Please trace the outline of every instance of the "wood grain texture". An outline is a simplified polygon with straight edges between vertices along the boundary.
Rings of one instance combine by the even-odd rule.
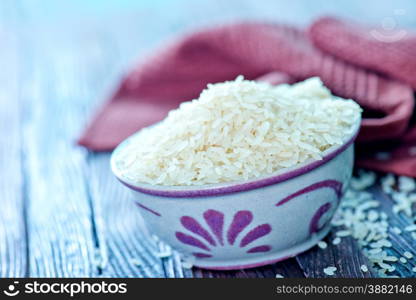
[[[318,15],[332,13],[348,17],[366,17],[367,21],[378,22],[394,13],[394,8],[405,8],[407,13],[401,21],[408,26],[416,26],[414,17],[416,6],[409,0],[399,0],[392,4],[371,1],[365,5],[361,2],[341,1],[331,5],[326,1],[278,1],[274,0],[254,1],[184,1],[115,1],[90,7],[80,0],[65,2],[60,8],[55,1],[5,0],[0,3],[0,39],[2,46],[0,53],[0,129],[0,199],[2,207],[0,211],[0,276],[67,277],[81,276],[92,277],[190,277],[229,278],[275,277],[276,273],[288,277],[323,277],[323,267],[334,265],[338,266],[337,277],[364,277],[375,276],[373,270],[363,273],[359,268],[361,264],[369,264],[354,240],[345,237],[340,245],[331,245],[333,234],[326,237],[329,246],[325,251],[316,247],[294,258],[272,265],[254,269],[223,272],[183,268],[180,255],[148,232],[139,213],[130,199],[128,191],[117,182],[109,170],[109,154],[89,152],[75,145],[74,141],[95,109],[104,101],[133,62],[143,59],[156,46],[172,36],[203,26],[243,19],[289,22],[304,26]],[[409,248],[415,256],[416,244],[408,232],[400,235],[391,233],[392,254],[399,255]],[[408,218],[391,214],[391,199],[376,187],[373,192],[395,226],[402,228],[412,222]],[[397,270],[401,276],[413,276],[410,269],[415,266],[414,260]],[[165,257],[160,257],[160,253],[172,252]],[[368,13],[369,5],[373,7],[371,17]]]
[[[0,195],[0,277],[22,277],[26,275],[27,265],[26,237],[24,217],[25,187],[22,164],[21,129],[21,111],[22,107],[19,98],[19,93],[18,84],[20,77],[18,65],[19,55],[19,45],[18,36],[5,31],[2,23],[6,20],[5,14],[11,11],[6,10],[0,11],[0,40],[9,45],[1,51],[0,60],[1,71],[0,76]]]
[[[278,274],[286,278],[301,278],[305,277],[305,275],[294,258],[293,258],[271,265],[250,269],[237,270],[231,271],[216,271],[204,270],[196,268],[193,271],[194,277],[199,278],[274,278]]]
[[[28,203],[26,203],[29,242],[30,264],[29,275],[39,277],[74,277],[97,276],[97,269],[94,263],[95,249],[94,223],[89,199],[85,165],[86,150],[74,146],[73,141],[80,128],[80,121],[85,113],[84,105],[85,101],[80,92],[84,87],[85,82],[77,67],[82,62],[65,53],[64,49],[57,49],[57,40],[48,44],[48,38],[43,31],[39,30],[32,23],[31,30],[36,34],[36,39],[28,33],[24,36],[25,42],[31,45],[24,55],[28,58],[25,64],[25,77],[21,79],[22,100],[25,106],[23,129],[23,149],[26,158],[25,163]],[[55,49],[55,54],[50,49]]]
[[[357,243],[352,237],[345,237],[341,239],[341,243],[337,245],[333,245],[332,241],[336,238],[333,229],[324,240],[328,246],[326,249],[322,249],[316,246],[310,250],[299,255],[296,258],[302,268],[305,272],[307,277],[317,278],[330,277],[362,278],[375,276],[376,272],[372,269],[369,261],[362,252]],[[338,268],[334,276],[329,276],[325,274],[323,270],[330,266],[334,266]],[[361,265],[366,265],[370,271],[364,272],[360,269]]]
[[[129,196],[128,191],[118,184],[112,174],[108,172],[109,158],[108,154],[91,155],[89,163],[91,172],[90,174],[91,192],[94,205],[100,247],[103,261],[102,270],[102,276],[109,277],[165,277],[164,267],[161,260],[155,255],[160,251],[159,247],[146,230],[137,209],[134,205]]]

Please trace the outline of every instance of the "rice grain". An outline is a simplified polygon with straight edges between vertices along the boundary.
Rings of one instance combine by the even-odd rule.
[[[353,132],[359,121],[361,109],[354,101],[334,97],[318,78],[311,78],[303,82],[292,85],[285,84],[276,86],[245,80],[240,76],[234,81],[211,84],[203,91],[198,99],[182,103],[178,109],[170,111],[167,117],[156,125],[143,129],[135,135],[117,152],[115,163],[122,172],[121,176],[131,182],[173,186],[210,184],[250,179],[264,176],[284,168],[292,167],[308,160],[321,160],[324,151],[335,145],[341,145]]]

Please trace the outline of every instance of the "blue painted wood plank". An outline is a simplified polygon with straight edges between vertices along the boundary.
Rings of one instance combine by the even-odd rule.
[[[1,206],[0,213],[0,277],[6,277],[23,276],[26,271],[26,249],[24,215],[24,196],[23,192],[24,182],[22,175],[21,147],[20,128],[20,103],[16,101],[16,70],[10,69],[10,61],[16,61],[13,53],[6,53],[2,50],[2,57],[0,57],[0,65],[2,65],[2,71],[0,75],[0,88],[7,87],[0,92],[0,172],[0,202]],[[0,38],[5,36],[0,31]]]
[[[101,253],[105,262],[102,267],[102,275],[108,277],[165,277],[162,261],[157,255],[159,251],[159,247],[147,231],[137,208],[134,204],[127,189],[117,182],[115,178],[110,172],[109,167],[108,154],[96,154],[91,156],[89,161],[90,173],[91,195],[93,200],[96,217],[97,228],[100,238],[100,248],[105,247],[105,252]]]
[[[317,246],[303,253],[299,254],[296,258],[307,277],[316,278],[331,277],[354,278],[376,277],[376,272],[370,268],[371,264],[368,259],[363,253],[358,244],[352,237],[345,237],[341,239],[341,243],[334,246],[332,242],[336,236],[334,232],[338,229],[333,229],[324,240],[328,246],[326,249],[322,249]],[[323,270],[329,266],[333,266],[337,267],[337,271],[334,276],[329,276],[325,274]],[[368,266],[369,271],[364,273],[361,269],[361,265],[365,265]]]
[[[29,241],[29,276],[38,277],[88,277],[97,275],[97,268],[95,264],[95,247],[94,224],[89,200],[85,167],[86,150],[74,146],[73,141],[80,128],[80,119],[85,114],[83,92],[85,81],[78,67],[83,64],[75,57],[66,52],[64,46],[56,40],[46,42],[44,33],[28,23],[22,39],[25,55],[24,77],[20,79],[21,97],[25,107],[23,123],[23,151],[25,158],[24,170],[27,182],[27,218]]]
[[[2,44],[1,48],[0,61],[1,70],[0,77],[0,189],[0,277],[21,277],[26,276],[27,264],[26,238],[24,217],[25,213],[24,208],[25,203],[23,170],[22,161],[21,126],[21,118],[20,113],[22,108],[21,103],[18,99],[19,91],[19,56],[18,46],[19,44],[18,35],[8,30],[14,23],[5,16],[11,12],[8,6],[0,6],[0,39]]]

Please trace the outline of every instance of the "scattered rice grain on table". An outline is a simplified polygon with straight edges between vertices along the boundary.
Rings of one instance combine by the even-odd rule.
[[[361,169],[358,173],[358,176],[352,177],[350,185],[353,189],[358,190],[363,190],[371,186],[375,183],[376,179],[376,174],[373,172],[369,171],[365,171]]]
[[[346,237],[352,234],[351,233],[349,230],[339,230],[341,231],[337,231],[336,234],[337,237]]]
[[[388,217],[386,213],[379,210],[380,204],[366,189],[370,187],[366,185],[365,182],[373,182],[371,172],[359,171],[358,176],[354,180],[356,181],[355,186],[359,188],[355,190],[352,186],[348,189],[332,222],[334,227],[342,226],[344,230],[350,230],[352,238],[356,239],[371,263],[371,267],[375,269],[379,277],[395,277],[396,266],[407,263],[409,259],[413,258],[413,254],[409,251],[403,252],[403,257],[392,254],[397,251],[391,248],[393,244],[389,240],[389,232],[397,234],[402,234],[402,230],[396,226],[390,226]],[[414,179],[410,178],[404,178],[396,180],[395,176],[391,174],[381,177],[381,186],[383,191],[391,196],[393,202],[393,213],[399,214],[404,213],[409,217],[414,217],[414,208],[416,195],[413,191],[413,185]],[[412,224],[404,229],[416,239],[416,224]],[[364,183],[359,183],[362,179]],[[397,183],[401,180],[401,184]]]
[[[329,267],[324,268],[323,271],[325,274],[330,276],[334,275],[337,270],[337,268],[333,266],[329,266]]]
[[[407,263],[407,259],[404,257],[400,257],[399,261],[400,259],[400,263],[401,261],[404,265],[405,264]]]
[[[393,232],[399,235],[403,232],[402,231],[401,229],[397,227],[393,227],[392,230]]]
[[[382,189],[385,193],[389,194],[393,192],[393,187],[395,184],[395,180],[394,175],[389,173],[385,176],[382,177],[381,182]]]
[[[412,178],[404,176],[399,176],[398,181],[398,187],[400,191],[405,192],[410,192],[415,190],[416,189],[416,185],[414,180]]]
[[[361,265],[360,268],[363,272],[368,272],[368,267],[365,265]]]
[[[318,247],[322,249],[326,249],[327,247],[327,243],[325,241],[322,241],[318,242]]]
[[[377,254],[382,252],[383,251],[382,248],[375,248],[368,250],[368,253],[373,254]]]
[[[416,224],[413,224],[405,227],[405,231],[411,232],[416,231]]]
[[[341,242],[341,238],[337,237],[332,241],[333,246],[334,245],[339,245]]]

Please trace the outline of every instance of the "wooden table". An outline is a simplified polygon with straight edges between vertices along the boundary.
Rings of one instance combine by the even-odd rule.
[[[159,258],[156,253],[165,250],[167,246],[151,238],[146,229],[125,188],[116,182],[109,169],[109,153],[92,153],[76,145],[74,141],[92,113],[115,87],[119,78],[130,65],[168,36],[204,25],[244,18],[278,20],[304,25],[319,14],[330,13],[378,22],[385,16],[394,16],[396,8],[405,10],[399,21],[408,26],[415,26],[416,5],[410,0],[391,3],[338,1],[334,3],[327,1],[161,1],[101,1],[61,1],[29,1],[5,0],[0,3],[0,263],[0,277],[219,277],[274,277],[276,273],[289,277],[324,277],[322,267],[330,263],[338,266],[337,276],[352,277],[374,276],[374,272],[362,273],[358,267],[367,260],[354,240],[346,238],[339,246],[329,246],[326,252],[315,248],[294,258],[277,264],[255,269],[225,272],[213,272],[196,269],[183,269],[177,253],[165,258]],[[390,199],[376,188],[374,192],[388,211]],[[397,237],[394,247],[400,251],[402,245],[409,244],[407,237]],[[411,221],[402,217],[392,216],[394,222],[403,226]],[[411,271],[402,269],[400,275],[411,276]]]

